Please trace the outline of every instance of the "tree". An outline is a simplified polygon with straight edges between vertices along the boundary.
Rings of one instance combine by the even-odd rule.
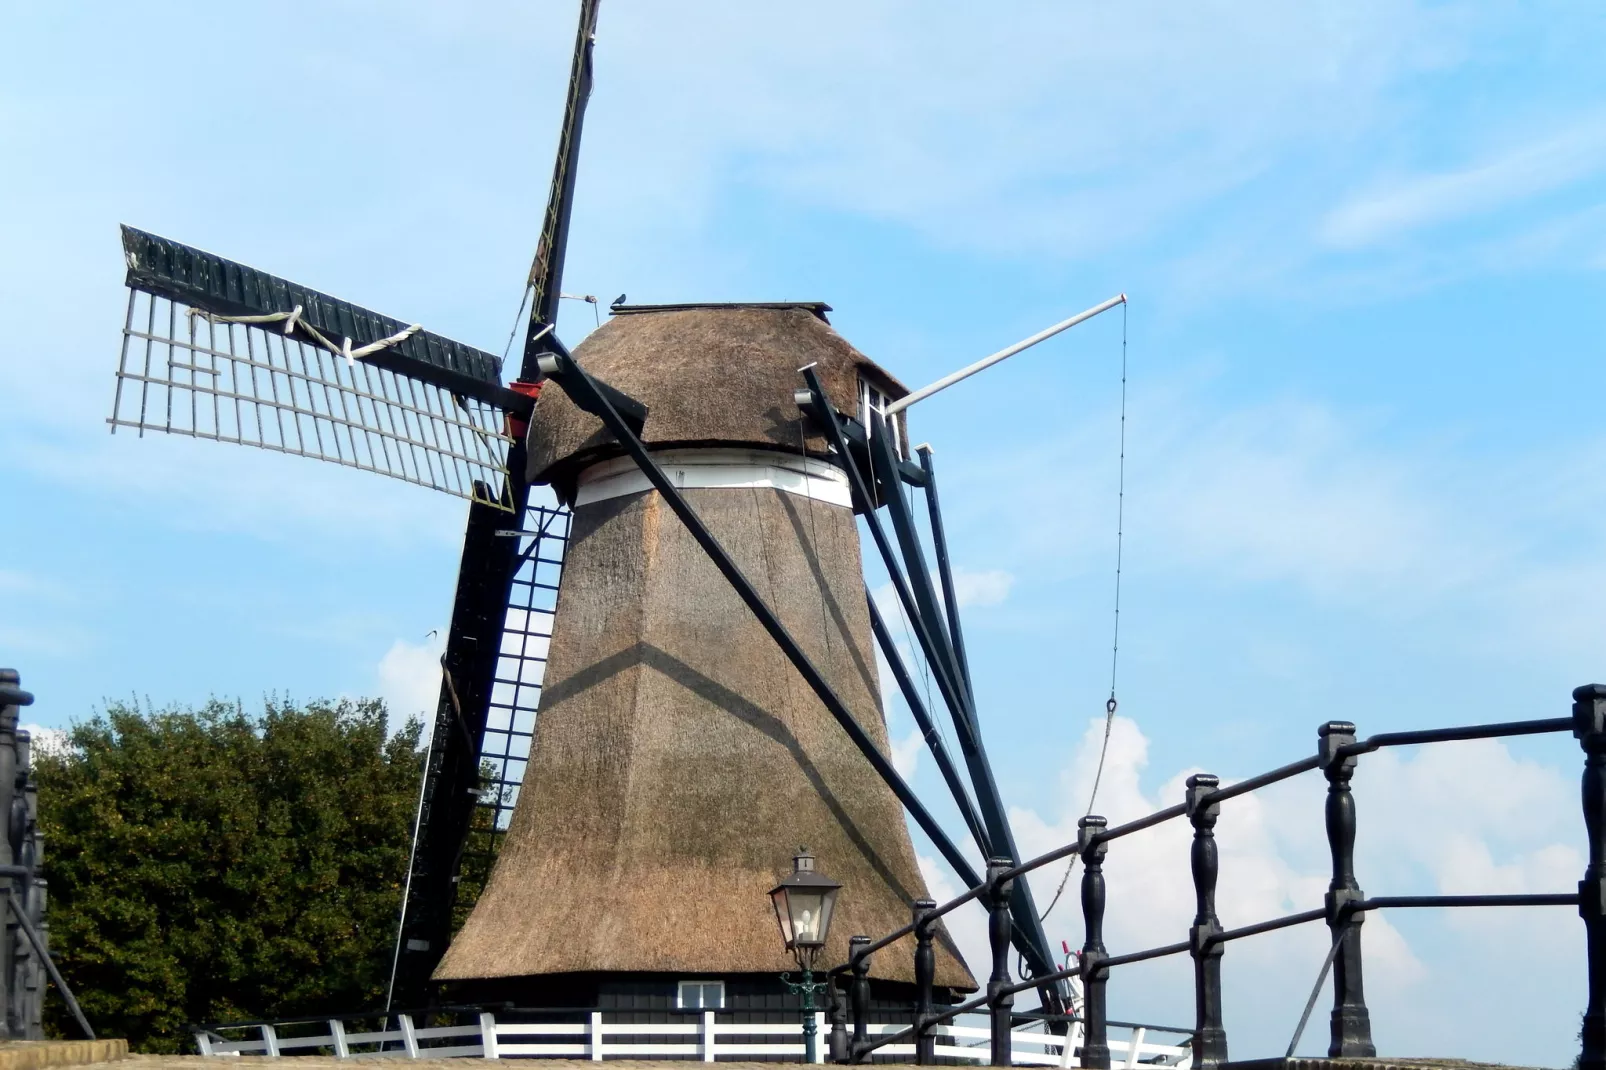
[[[144,711],[120,703],[70,730],[68,747],[35,758],[49,892],[50,940],[65,976],[97,1031],[127,1037],[136,1051],[175,1052],[187,1045],[186,1024],[356,1011],[382,1004],[387,985],[421,771],[417,720],[389,739],[381,701],[344,701],[297,706],[270,701],[258,719],[216,700],[197,710]],[[59,1001],[51,1000],[57,1035],[72,1035]]]

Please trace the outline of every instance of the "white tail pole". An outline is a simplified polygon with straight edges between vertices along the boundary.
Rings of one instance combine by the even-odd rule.
[[[890,417],[908,407],[1028,348],[1127,301],[1126,295],[1122,293],[987,357],[967,367],[953,373],[888,405],[884,414]]]

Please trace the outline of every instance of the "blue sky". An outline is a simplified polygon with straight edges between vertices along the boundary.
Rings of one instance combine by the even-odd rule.
[[[1318,722],[1341,715],[1371,730],[1563,714],[1571,686],[1605,676],[1606,517],[1599,284],[1606,261],[1606,16],[1595,5],[1027,3],[985,15],[962,3],[832,2],[795,6],[605,3],[566,289],[638,300],[825,299],[842,334],[911,383],[922,383],[1123,289],[1132,296],[1121,714],[1108,812],[1169,803],[1188,769],[1242,777],[1308,752]],[[380,693],[404,707],[428,691],[426,634],[445,622],[464,508],[456,500],[362,474],[221,445],[106,435],[122,301],[119,221],[181,239],[499,353],[510,328],[543,206],[574,5],[338,3],[7,6],[13,45],[0,72],[0,502],[0,654],[38,695],[37,721],[60,726],[121,695],[167,702]],[[1086,805],[1086,732],[1107,694],[1121,320],[1111,313],[913,410],[913,437],[936,446],[955,556],[973,592],[966,616],[988,741],[1021,827],[1047,847]],[[1569,889],[1581,864],[1575,743],[1553,739],[1367,762],[1358,779],[1367,890]],[[1494,921],[1422,917],[1368,925],[1379,959],[1373,1015],[1384,1050],[1563,1064],[1583,1001],[1579,922],[1555,910]],[[1319,793],[1309,786],[1222,819],[1228,861],[1260,882],[1230,890],[1242,922],[1315,903]],[[1281,1051],[1320,956],[1295,940],[1230,954],[1234,1054]],[[1185,847],[1132,853],[1126,946],[1180,932]],[[1189,1003],[1175,976],[1117,982],[1115,1007],[1186,1022]],[[1542,965],[1498,1021],[1481,1012],[1516,943]],[[1050,929],[1078,944],[1081,927],[1069,905]],[[572,342],[592,321],[582,305],[562,325]]]

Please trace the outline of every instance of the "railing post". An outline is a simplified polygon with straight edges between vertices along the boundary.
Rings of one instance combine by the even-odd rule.
[[[343,1022],[338,1019],[330,1019],[328,1023],[336,1058],[343,1059],[350,1057],[350,1053]]]
[[[1356,812],[1350,784],[1356,764],[1355,756],[1339,757],[1341,748],[1356,741],[1354,724],[1335,720],[1320,726],[1318,753],[1329,786],[1325,810],[1325,822],[1332,863],[1332,877],[1325,904],[1332,940],[1344,940],[1334,960],[1334,1005],[1331,1015],[1329,1057],[1372,1057],[1376,1055],[1363,988],[1361,930],[1364,916],[1346,907],[1365,898],[1354,876],[1354,846],[1356,835]]]
[[[934,1038],[931,1034],[929,1019],[934,1012],[933,988],[935,971],[935,958],[933,946],[933,936],[928,918],[937,905],[931,898],[919,898],[912,904],[915,940],[914,967],[916,994],[914,1017],[915,1061],[917,1065],[930,1065],[935,1058]]]
[[[1107,828],[1107,820],[1098,814],[1080,818],[1078,827],[1081,858],[1084,866],[1081,890],[1081,900],[1086,929],[1082,958],[1084,1003],[1083,1014],[1085,1025],[1081,1065],[1088,1070],[1109,1070],[1111,1061],[1108,1037],[1106,996],[1107,975],[1099,966],[1108,953],[1103,938],[1106,891],[1102,867],[1108,845],[1096,837]]]
[[[870,995],[868,976],[870,965],[870,955],[860,953],[871,941],[870,936],[856,935],[850,938],[850,959],[852,976],[851,989],[851,1002],[853,1025],[853,1043],[850,1053],[851,1061],[856,1064],[862,1059],[861,1046],[868,1041],[868,1026]]]
[[[989,885],[989,935],[992,958],[992,969],[987,986],[988,1004],[991,1022],[991,1066],[1012,1066],[1012,1020],[1013,994],[1004,992],[1012,980],[1009,962],[1013,927],[1010,912],[1010,897],[1013,891],[1013,880],[999,880],[998,876],[1015,864],[1008,858],[994,858],[989,861],[987,877]]]
[[[275,1028],[270,1024],[263,1024],[259,1029],[265,1055],[271,1057],[278,1057],[280,1053],[278,1045],[278,1040]]]
[[[588,1055],[590,1061],[603,1061],[603,1043],[604,1031],[601,1011],[592,1011],[589,1018]]]
[[[1186,802],[1189,819],[1194,831],[1190,860],[1196,899],[1196,914],[1190,934],[1190,950],[1194,964],[1196,999],[1196,1020],[1194,1066],[1204,1070],[1212,1070],[1228,1060],[1227,1038],[1223,1023],[1221,969],[1224,945],[1211,939],[1222,930],[1216,911],[1215,896],[1219,870],[1219,857],[1214,831],[1220,808],[1219,803],[1205,801],[1219,785],[1219,778],[1210,774],[1194,774],[1186,780]],[[1127,1065],[1136,1065],[1130,1058]]]
[[[410,1059],[420,1059],[420,1050],[413,1021],[410,1014],[398,1014],[397,1018],[406,1057]]]
[[[10,838],[12,805],[17,771],[17,745],[16,730],[20,707],[32,703],[32,696],[20,688],[20,676],[15,669],[0,669],[0,864],[13,865],[18,844],[13,844]],[[0,878],[0,932],[4,937],[0,942],[0,1039],[9,1039],[14,1035],[8,1023],[15,982],[13,971],[16,925],[12,920],[8,905],[21,883],[11,878]]]
[[[1589,846],[1589,860],[1579,887],[1579,911],[1586,927],[1587,1001],[1583,1024],[1579,1070],[1606,1070],[1606,685],[1594,684],[1576,688],[1573,693],[1573,731],[1586,755],[1581,787],[1583,815]]]
[[[828,1036],[828,1048],[829,1060],[834,1063],[845,1063],[849,1061],[850,1049],[847,1028],[847,1010],[844,995],[838,987],[836,975],[827,973],[827,1005],[831,1026]]]

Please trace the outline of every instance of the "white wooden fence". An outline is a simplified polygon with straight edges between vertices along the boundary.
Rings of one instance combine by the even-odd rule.
[[[273,1024],[228,1027],[229,1032],[257,1035],[232,1039],[208,1030],[194,1033],[201,1056],[281,1056],[327,1052],[343,1059],[500,1058],[638,1059],[674,1056],[705,1061],[773,1057],[802,1062],[804,1051],[801,1022],[765,1024],[720,1022],[714,1010],[686,1016],[684,1021],[661,1023],[606,1022],[602,1011],[592,1011],[584,1022],[498,1022],[492,1013],[480,1013],[477,1024],[418,1028],[407,1014],[396,1016],[396,1028],[353,1032],[340,1019],[305,1024],[325,1030],[311,1035],[282,1036]],[[1068,1037],[1026,1028],[1015,1030],[1012,1060],[1016,1065],[1079,1067],[1080,1025],[1074,1023]],[[1126,1039],[1109,1041],[1115,1066],[1161,1065],[1191,1070],[1191,1048],[1150,1042],[1145,1027],[1134,1027]],[[990,1059],[990,1035],[986,1026],[943,1025],[932,1028],[938,1058],[983,1063]],[[876,1054],[913,1060],[914,1044],[909,1042],[883,1046]],[[817,1015],[817,1062],[825,1062],[828,1029],[823,1012]],[[868,1031],[877,1036],[901,1031],[902,1025],[871,1025]]]

